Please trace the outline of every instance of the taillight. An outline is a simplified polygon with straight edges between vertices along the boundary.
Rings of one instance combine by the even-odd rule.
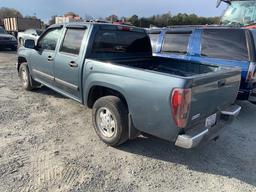
[[[253,62],[251,62],[249,66],[248,72],[247,75],[247,79],[245,80],[249,81],[254,80],[256,77],[254,76],[255,74],[255,63]]]
[[[182,89],[177,88],[172,91],[171,105],[173,118],[178,128],[185,128],[187,124],[187,119],[188,121],[190,107],[191,101],[191,89]]]

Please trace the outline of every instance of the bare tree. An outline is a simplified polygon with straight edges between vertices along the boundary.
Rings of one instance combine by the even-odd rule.
[[[23,17],[22,15],[18,10],[11,8],[2,7],[1,9],[0,7],[0,19],[2,19],[10,17]]]

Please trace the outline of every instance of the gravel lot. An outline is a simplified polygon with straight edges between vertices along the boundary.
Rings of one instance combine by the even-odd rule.
[[[246,102],[239,102],[243,109],[240,115],[232,125],[228,126],[217,142],[212,141],[207,145],[191,150],[180,149],[167,142],[154,138],[141,137],[124,145],[117,149],[109,147],[102,143],[94,132],[91,121],[91,110],[44,87],[32,92],[25,92],[21,88],[15,67],[16,57],[15,53],[1,50],[0,55],[0,191],[99,191],[118,191],[122,192],[141,191],[225,191],[231,192],[242,191],[256,191],[256,106]]]

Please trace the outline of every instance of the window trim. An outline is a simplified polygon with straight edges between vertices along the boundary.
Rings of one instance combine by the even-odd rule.
[[[184,55],[188,55],[189,51],[189,49],[190,39],[193,33],[193,31],[191,30],[187,31],[169,31],[165,32],[163,40],[161,47],[160,53],[167,53],[171,54]],[[173,52],[163,51],[166,38],[166,34],[167,35],[169,34],[188,34],[190,35],[188,41],[187,46],[186,53],[179,53]]]
[[[58,52],[59,53],[66,55],[72,56],[75,57],[79,57],[79,56],[81,53],[82,44],[86,33],[85,33],[87,29],[87,26],[76,26],[78,27],[71,26],[67,26],[65,30],[64,37],[63,35],[62,41],[59,47]],[[78,54],[70,53],[62,51],[61,50],[62,47],[65,40],[65,38],[69,29],[80,30],[78,29],[83,30],[84,30],[84,35],[82,39],[80,47],[79,52]]]

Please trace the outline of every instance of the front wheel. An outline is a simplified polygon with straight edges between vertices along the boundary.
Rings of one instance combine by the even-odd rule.
[[[20,66],[19,71],[19,76],[21,80],[22,86],[22,88],[28,91],[30,91],[34,88],[31,81],[31,77],[29,73],[28,67],[26,63],[22,63]]]
[[[93,123],[95,131],[102,141],[111,146],[115,147],[120,145],[128,140],[128,110],[126,106],[123,101],[119,98],[114,96],[106,96],[101,98],[96,101],[93,107],[92,116]]]

